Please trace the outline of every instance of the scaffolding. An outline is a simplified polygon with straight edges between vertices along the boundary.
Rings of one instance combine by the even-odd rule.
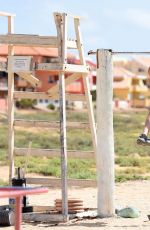
[[[68,193],[67,189],[68,185],[67,174],[67,153],[66,130],[66,100],[79,101],[86,101],[87,105],[90,126],[92,137],[94,152],[96,152],[97,141],[96,132],[92,102],[92,97],[90,93],[90,90],[88,74],[89,70],[84,56],[83,44],[80,29],[80,18],[77,16],[73,16],[75,35],[75,39],[68,38],[68,16],[66,13],[54,13],[54,18],[57,31],[57,36],[47,36],[14,34],[14,25],[13,21],[15,15],[1,12],[0,15],[8,18],[8,34],[4,35],[0,35],[0,44],[8,44],[8,63],[5,70],[8,72],[8,144],[9,166],[9,179],[10,183],[14,175],[14,155],[25,155],[28,150],[24,148],[16,148],[14,145],[14,126],[23,126],[47,127],[48,122],[43,121],[21,121],[14,119],[14,100],[17,99],[27,98],[34,99],[59,99],[60,105],[60,133],[61,151],[60,149],[61,157],[61,179],[62,201],[62,213],[58,218],[58,214],[54,220],[59,220],[68,221]],[[47,92],[28,92],[14,91],[14,74],[16,73],[22,78],[29,82],[35,88],[39,85],[39,80],[34,75],[35,68],[36,70],[55,71],[59,74],[59,83],[50,88]],[[43,63],[37,64],[34,68],[32,65],[32,57],[24,56],[14,56],[14,46],[24,46],[47,47],[58,48],[58,63]],[[81,95],[65,93],[65,87],[81,77],[83,80],[85,93]],[[78,51],[80,64],[78,65],[67,63],[67,49],[74,49]],[[31,155],[44,156],[51,156],[55,154],[55,150],[41,149],[30,149]],[[27,178],[27,183],[35,183],[35,178]],[[66,72],[70,74],[66,79],[65,77]],[[37,178],[39,185],[42,179]],[[5,69],[1,63],[1,70]],[[51,219],[50,214],[47,218]],[[73,151],[72,155],[77,153]],[[45,180],[41,183],[43,184]]]

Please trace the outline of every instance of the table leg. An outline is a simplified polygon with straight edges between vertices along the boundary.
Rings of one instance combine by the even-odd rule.
[[[15,212],[15,230],[21,230],[22,215],[22,197],[18,196],[19,197],[16,197]]]

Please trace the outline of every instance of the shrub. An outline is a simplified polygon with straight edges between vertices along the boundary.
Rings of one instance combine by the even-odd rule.
[[[50,104],[46,107],[51,110],[55,110],[55,105],[54,104]]]
[[[21,99],[21,100],[16,102],[16,106],[19,108],[24,108],[22,109],[30,108],[34,108],[32,107],[36,104],[36,100],[26,99]]]
[[[92,90],[94,91],[91,91],[92,96],[92,100],[95,101],[96,101],[96,90]]]

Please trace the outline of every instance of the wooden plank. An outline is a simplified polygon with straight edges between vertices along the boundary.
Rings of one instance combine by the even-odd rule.
[[[13,17],[17,15],[5,12],[0,12],[0,16],[10,17],[8,16]],[[9,29],[8,31],[10,31]]]
[[[9,34],[7,35],[0,35],[0,44],[10,44],[24,46],[44,46],[48,47],[57,48],[58,46],[58,41],[57,37],[53,36],[41,36],[37,35],[19,34]]]
[[[42,178],[31,178],[27,177],[26,180],[27,178],[27,184],[42,185],[52,187],[60,187],[61,185],[61,179],[51,178],[46,177]],[[96,187],[97,185],[97,181],[95,180],[85,179],[87,180],[81,179],[68,179],[68,186],[71,187]]]
[[[115,212],[114,203],[114,145],[113,122],[113,85],[112,62],[112,53],[107,50],[99,50],[97,55],[99,66],[97,70],[97,137],[98,141],[97,146],[97,169],[98,191],[98,196],[97,200],[98,206],[98,216],[105,217],[113,216]]]
[[[61,153],[61,182],[62,202],[62,213],[64,217],[65,221],[69,220],[68,219],[68,199],[67,180],[67,152],[66,133],[66,107],[65,88],[65,80],[64,71],[59,71],[59,92],[60,112],[60,133]],[[58,13],[54,13],[55,22],[57,31],[57,35],[59,39],[58,53],[59,57],[59,61],[63,64],[61,68],[63,67],[64,63],[67,63],[67,16],[64,12],[63,14]]]
[[[64,216],[61,214],[57,214],[41,213],[23,213],[22,216],[23,221],[26,222],[38,222],[49,223],[53,223],[53,222],[55,223],[64,222]]]
[[[15,91],[14,94],[14,98],[17,99],[25,99],[23,98],[30,99],[49,99],[49,98],[48,94],[47,94],[43,92],[35,92],[21,91]]]
[[[73,82],[81,78],[82,76],[83,75],[76,73],[74,73],[70,75],[66,78],[65,79],[65,86],[67,86]]]
[[[15,127],[19,126],[26,127],[33,127],[31,128],[35,127],[38,128],[36,127],[49,128],[47,129],[52,128],[60,128],[60,121],[54,121],[48,122],[50,121],[46,121],[40,120],[42,121],[36,120],[27,120],[19,119],[15,119],[14,121],[14,125]],[[86,129],[90,127],[89,124],[90,123],[84,122],[69,122],[67,121],[66,127],[69,128]]]
[[[41,82],[40,80],[35,77],[30,73],[21,72],[17,72],[17,73],[20,77],[24,79],[28,82],[34,87],[38,87]]]
[[[41,46],[52,47],[57,48],[58,46],[58,42],[57,37],[53,36],[41,36],[37,35],[19,34],[15,34],[11,37],[7,35],[0,35],[0,42],[3,44],[9,44],[11,43],[15,45],[30,46]],[[76,49],[77,47],[77,42],[74,40],[68,39],[67,42],[67,47],[70,49]],[[4,15],[0,15],[1,16],[6,16]],[[21,41],[19,40],[20,38],[21,40]],[[34,40],[35,37],[35,42]]]
[[[87,66],[80,65],[70,64],[67,64],[63,65],[63,68],[64,72],[77,73],[83,73],[81,74],[85,73],[88,73],[89,71],[89,67]]]
[[[66,100],[69,101],[84,101],[82,102],[86,101],[85,95],[83,94],[76,94],[66,93]]]
[[[41,206],[37,205],[39,206],[33,206],[33,212],[48,212],[56,210],[55,209],[55,207],[53,206]]]
[[[92,97],[90,91],[90,86],[89,82],[88,75],[81,75],[83,76],[83,80],[85,93],[87,104],[89,120],[91,129],[92,138],[94,150],[96,155],[97,142],[97,138],[95,122],[94,114],[93,110]],[[78,47],[80,60],[82,65],[86,65],[86,61],[84,55],[84,51],[83,47],[81,34],[80,27],[80,22],[78,18],[75,18],[74,21],[76,37],[77,37],[77,45]]]
[[[77,44],[76,40],[74,40],[68,39],[67,44],[67,48],[70,49],[77,49]]]
[[[81,74],[75,73],[73,74],[72,74],[68,76],[67,77],[66,79],[65,77],[65,87],[68,86],[68,85],[82,77]],[[59,90],[59,84],[57,84],[55,85],[48,90],[47,93],[52,96],[52,95],[56,94]]]
[[[8,148],[9,166],[9,183],[11,186],[11,181],[14,176],[14,125],[13,127],[14,119],[14,100],[13,96],[14,90],[14,74],[12,71],[12,65],[11,61],[8,60]],[[14,24],[13,17],[9,15],[8,20],[8,34],[11,36],[12,33],[14,33]],[[9,45],[8,48],[8,54],[9,56],[13,56],[14,54],[14,47],[11,45]]]
[[[33,156],[37,156],[41,157],[39,156],[54,157],[60,157],[60,149],[45,149],[31,148],[30,151],[30,155]],[[94,156],[94,152],[92,151],[88,151],[68,150],[67,153],[68,153],[68,157],[71,158],[90,159],[92,159]],[[27,148],[15,148],[14,150],[14,154],[17,156],[22,156],[26,155],[26,154],[28,150]]]
[[[89,69],[87,66],[80,65],[70,64],[53,63],[41,63],[39,64],[38,64],[36,69],[39,70],[53,71],[60,72],[76,73],[88,73]]]
[[[84,56],[84,52],[82,40],[80,28],[80,23],[79,18],[74,18],[74,24],[76,37],[77,41],[77,45],[79,53],[80,60],[82,65],[86,66],[86,61]]]
[[[67,143],[66,124],[66,104],[65,85],[65,77],[64,72],[60,72],[59,75],[59,101],[60,121],[60,136],[61,156],[61,183],[62,203],[62,213],[66,221],[67,221],[68,217],[68,188],[67,173],[68,169],[67,160]],[[61,40],[62,38],[62,40],[60,52],[61,56],[61,63],[67,64],[67,34],[68,33],[67,28],[67,22],[68,24],[67,18],[67,14],[65,13],[62,14],[61,29],[60,27],[62,34]]]
[[[83,77],[83,80],[85,92],[86,100],[87,104],[88,114],[90,126],[92,137],[93,146],[95,154],[96,157],[97,141],[97,135],[95,122],[94,113],[93,109],[92,96],[90,92],[90,88],[88,75],[85,77]]]
[[[17,99],[24,99],[22,98],[31,99],[44,99],[57,100],[59,99],[59,95],[58,94],[51,96],[48,95],[48,94],[41,92],[36,92],[20,91],[15,91],[14,94],[14,98]],[[85,96],[84,94],[74,94],[66,93],[66,100],[71,101],[86,101]]]

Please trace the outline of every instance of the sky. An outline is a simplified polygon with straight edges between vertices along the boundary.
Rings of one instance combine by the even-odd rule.
[[[0,12],[7,12],[16,14],[15,21],[15,33],[24,34],[32,34],[49,35],[51,36],[56,35],[56,31],[53,16],[53,12],[64,12],[73,15],[77,15],[81,16],[81,29],[85,53],[87,55],[88,51],[91,50],[95,51],[100,48],[109,49],[116,51],[150,51],[150,1],[148,0],[98,0],[52,0],[0,0]],[[0,33],[5,33],[7,28],[6,26],[6,19],[0,18]],[[72,26],[70,22],[69,26],[69,30],[72,36]]]

